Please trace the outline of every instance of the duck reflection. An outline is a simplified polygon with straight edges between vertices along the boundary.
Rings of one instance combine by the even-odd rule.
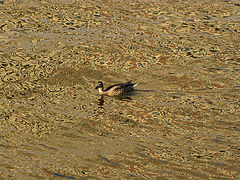
[[[130,96],[124,95],[121,95],[117,96],[113,96],[110,98],[115,98],[116,100],[125,101],[129,101],[133,100]],[[97,102],[97,103],[99,106],[103,106],[105,101],[104,102],[104,97],[105,96],[101,95]]]
[[[103,106],[104,102],[104,99],[102,95],[101,95],[99,99],[98,100],[98,104],[99,106]]]

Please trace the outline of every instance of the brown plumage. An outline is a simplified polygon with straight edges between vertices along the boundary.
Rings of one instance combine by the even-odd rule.
[[[97,87],[95,88],[98,89],[100,95],[110,95],[108,96],[120,95],[134,90],[134,88],[137,84],[132,83],[132,81],[129,81],[124,83],[112,85],[108,87],[104,90],[103,88],[103,84],[100,80]]]

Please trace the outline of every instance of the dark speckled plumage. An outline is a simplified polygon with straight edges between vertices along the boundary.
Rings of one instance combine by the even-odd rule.
[[[99,94],[102,95],[108,95],[112,96],[116,95],[120,95],[134,90],[134,88],[137,84],[132,83],[132,81],[129,81],[124,83],[112,85],[108,87],[104,90],[103,88],[103,84],[100,80],[98,83],[98,86],[95,88],[99,90]]]

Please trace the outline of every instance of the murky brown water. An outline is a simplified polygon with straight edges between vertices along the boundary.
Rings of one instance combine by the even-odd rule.
[[[39,1],[21,0],[0,0],[0,64],[1,68],[0,93],[1,100],[0,109],[0,179],[146,179],[240,179],[240,28],[240,3],[236,0],[190,1],[118,0],[104,1],[82,0],[43,0]],[[100,79],[107,85],[132,80],[139,83],[135,92],[125,97],[100,97],[94,88]]]

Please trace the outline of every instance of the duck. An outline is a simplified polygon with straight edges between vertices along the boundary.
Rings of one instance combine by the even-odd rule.
[[[98,93],[101,95],[106,95],[110,96],[121,95],[134,90],[134,87],[138,86],[137,85],[137,83],[132,83],[132,81],[124,82],[126,83],[115,84],[108,87],[104,90],[103,86],[103,82],[101,81],[99,81],[97,87],[94,89],[98,89]]]

